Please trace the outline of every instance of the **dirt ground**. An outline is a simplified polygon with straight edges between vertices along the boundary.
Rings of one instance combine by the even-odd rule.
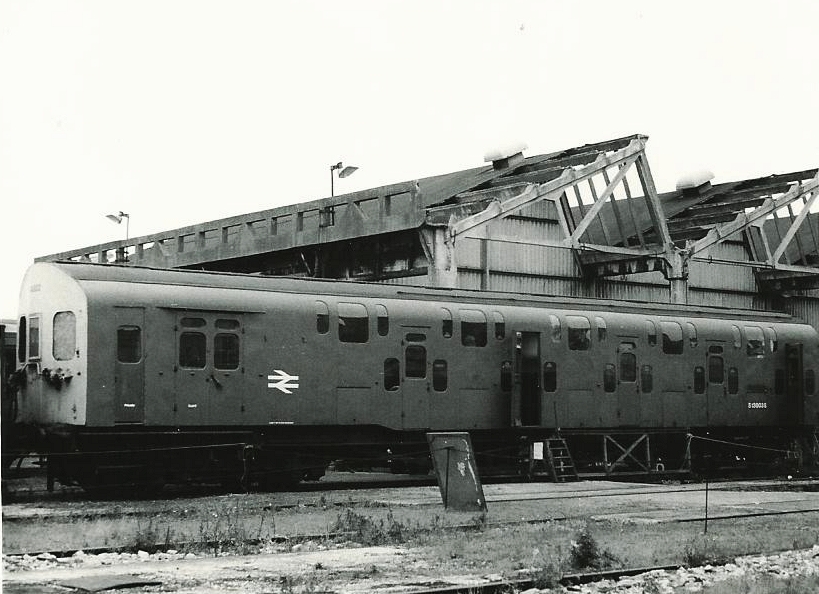
[[[61,542],[60,550],[85,549],[102,534],[117,529],[125,540],[133,537],[133,524],[146,521],[133,513],[142,503],[111,502],[84,504],[83,514],[65,513],[65,505],[17,504],[3,507],[4,592],[62,591],[59,585],[67,580],[135,576],[160,583],[140,588],[147,592],[209,593],[214,592],[393,592],[447,585],[472,585],[540,574],[547,568],[554,572],[567,571],[572,546],[582,529],[590,529],[601,549],[623,566],[640,567],[681,562],[694,549],[718,556],[807,548],[819,542],[819,493],[772,490],[735,491],[723,486],[709,490],[709,535],[703,535],[704,495],[703,485],[644,485],[601,482],[565,484],[546,483],[484,486],[489,511],[483,514],[444,511],[437,487],[324,493],[230,495],[209,499],[156,501],[150,512],[158,536],[168,524],[179,528],[182,520],[202,523],[202,515],[241,509],[248,523],[257,526],[260,510],[274,513],[262,540],[274,535],[278,538],[248,555],[207,550],[191,552],[162,549],[157,553],[89,555],[81,552],[62,559],[24,559],[10,552],[54,550],[37,544]],[[339,539],[330,537],[330,530],[345,514],[357,521],[363,517],[379,529],[370,540],[354,535]],[[780,514],[736,519],[752,513]]]

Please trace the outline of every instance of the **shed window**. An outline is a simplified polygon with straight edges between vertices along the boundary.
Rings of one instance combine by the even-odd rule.
[[[389,321],[388,312],[385,306],[379,304],[375,306],[377,319],[377,331],[380,336],[387,336],[389,332]]]
[[[406,378],[426,378],[426,351],[425,347],[418,345],[411,345],[406,347]]]
[[[398,389],[400,381],[400,364],[397,358],[389,358],[384,361],[384,388],[388,391],[394,391]]]
[[[338,303],[338,333],[340,341],[351,343],[366,343],[368,340],[368,318],[366,308],[361,303]]]
[[[447,374],[447,361],[438,359],[434,361],[432,366],[433,376],[433,389],[438,392],[442,392],[447,390],[448,379]]]
[[[487,323],[485,314],[481,311],[477,310],[460,310],[459,314],[461,318],[461,337],[462,345],[469,346],[484,347],[487,342]]]
[[[544,392],[551,393],[555,392],[557,387],[557,380],[556,363],[552,362],[545,362],[543,366],[543,388]]]
[[[239,335],[231,333],[219,333],[214,336],[214,368],[221,370],[230,370],[239,368],[240,350]]]
[[[74,358],[76,350],[76,318],[74,313],[69,311],[55,313],[53,320],[53,336],[52,353],[55,360],[70,360]]]
[[[504,339],[505,335],[505,321],[502,314],[498,312],[493,312],[495,337],[498,341]]]
[[[184,332],[180,335],[179,350],[179,363],[181,367],[194,368],[204,368],[206,363],[206,339],[205,334],[197,332]]]
[[[756,326],[745,326],[746,344],[746,355],[750,357],[764,357],[764,335],[762,329]]]
[[[616,389],[616,368],[614,364],[606,364],[603,375],[604,391],[608,393],[613,393]]]
[[[678,322],[661,322],[660,326],[662,334],[662,346],[664,354],[683,354],[683,339],[682,328]]]
[[[120,326],[117,331],[117,361],[123,363],[138,363],[141,359],[141,329],[137,326]]]
[[[590,337],[590,323],[587,317],[568,315],[566,318],[568,338],[568,345],[570,350],[588,350],[591,342]]]
[[[442,308],[442,336],[445,338],[451,338],[453,334],[453,321],[451,312],[447,308]]]
[[[329,332],[329,310],[327,304],[321,301],[317,301],[315,304],[316,310],[316,329],[319,334],[325,334]]]

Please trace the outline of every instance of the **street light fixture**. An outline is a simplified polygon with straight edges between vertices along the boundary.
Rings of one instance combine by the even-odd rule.
[[[129,225],[130,219],[129,214],[121,211],[117,214],[109,214],[105,217],[117,224],[121,224],[122,220],[125,219],[126,221],[126,242],[129,238]]]
[[[345,178],[353,174],[358,168],[354,166],[343,166],[343,162],[339,162],[336,164],[330,166],[331,188],[331,197],[335,196],[334,195],[334,171],[338,171],[338,178]]]

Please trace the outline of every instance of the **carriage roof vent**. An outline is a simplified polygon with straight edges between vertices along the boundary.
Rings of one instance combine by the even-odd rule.
[[[522,162],[524,158],[523,151],[528,148],[526,144],[522,142],[517,142],[499,146],[487,152],[484,156],[484,162],[492,162],[493,168],[497,170],[508,168]]]

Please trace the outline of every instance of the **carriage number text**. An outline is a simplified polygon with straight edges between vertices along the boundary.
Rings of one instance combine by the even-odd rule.
[[[766,409],[767,407],[767,403],[765,402],[749,402],[748,405],[748,409]]]

